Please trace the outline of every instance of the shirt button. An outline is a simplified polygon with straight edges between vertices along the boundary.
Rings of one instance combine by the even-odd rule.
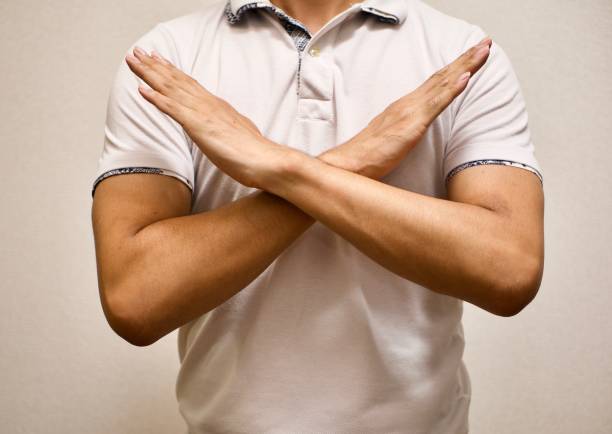
[[[309,50],[309,54],[313,57],[318,57],[320,54],[320,50],[317,46],[313,47]]]

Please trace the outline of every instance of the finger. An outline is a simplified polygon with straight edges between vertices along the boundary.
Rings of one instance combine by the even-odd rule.
[[[157,60],[163,64],[167,66],[173,66],[170,62],[158,53],[157,51],[153,50],[151,52],[151,57],[152,57]]]
[[[209,96],[212,95],[196,80],[172,64],[169,60],[165,58],[155,50],[151,50],[150,58],[152,61],[151,65],[158,68],[169,77],[173,80],[176,86],[184,91],[193,95],[194,96],[199,96],[203,93]]]
[[[452,71],[450,75],[451,80],[458,78],[466,72],[470,72],[473,76],[485,63],[489,56],[492,44],[492,40],[489,38],[485,38],[478,44],[459,57],[453,64]]]
[[[165,95],[191,107],[197,103],[193,89],[189,89],[192,83],[185,83],[187,75],[180,76],[176,73],[177,69],[170,65],[169,62],[164,63],[149,55],[143,50],[138,47],[134,47],[133,54],[126,55],[126,60],[131,70],[153,89]]]
[[[155,90],[142,85],[139,85],[138,89],[142,96],[161,111],[169,116],[179,123],[181,126],[186,127],[193,118],[193,111],[187,107]]]
[[[460,67],[455,71],[449,72],[445,78],[432,87],[424,94],[425,104],[421,106],[428,121],[430,122],[442,112],[457,96],[461,94],[466,87],[469,80],[484,64],[490,53],[490,46],[485,44],[472,51],[469,58],[463,58],[457,66]]]
[[[488,36],[477,44],[473,46],[452,62],[430,76],[417,90],[418,93],[426,93],[443,83],[459,78],[465,72],[470,71],[472,75],[485,63],[487,56],[481,56],[489,51],[492,41]]]
[[[127,55],[126,59],[130,68],[137,75],[147,84],[154,89],[160,91],[165,81],[163,75],[157,66],[159,63],[154,61],[144,50],[139,47],[134,47],[132,53]]]

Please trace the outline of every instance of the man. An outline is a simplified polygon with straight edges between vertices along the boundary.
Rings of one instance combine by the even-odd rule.
[[[176,385],[179,408],[192,433],[467,433],[471,387],[462,359],[464,341],[461,320],[463,300],[503,317],[517,314],[534,298],[540,285],[543,266],[543,196],[541,170],[535,158],[519,83],[506,54],[476,26],[443,14],[416,0],[317,1],[313,0],[234,0],[213,3],[194,13],[158,24],[131,47],[115,78],[108,103],[104,148],[96,175],[92,214],[101,300],[109,325],[122,337],[136,346],[149,345],[177,328],[181,366]]]

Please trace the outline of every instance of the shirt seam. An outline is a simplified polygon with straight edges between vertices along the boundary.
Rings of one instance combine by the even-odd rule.
[[[91,196],[93,197],[97,187],[101,181],[109,177],[117,175],[137,173],[147,173],[158,174],[176,177],[177,175],[192,191],[193,189],[191,182],[182,175],[174,171],[164,169],[156,167],[144,166],[127,166],[125,167],[117,168],[106,171],[100,175],[94,180],[91,192]]]
[[[499,165],[508,165],[528,170],[535,174],[543,186],[543,177],[541,173],[535,168],[529,164],[523,163],[517,161],[505,159],[478,159],[465,162],[457,166],[450,171],[446,177],[445,182],[447,184],[451,177],[452,177],[461,171],[470,167],[481,165],[486,165],[490,164]]]

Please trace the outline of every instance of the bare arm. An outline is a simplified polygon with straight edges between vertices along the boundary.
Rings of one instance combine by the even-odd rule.
[[[279,255],[314,222],[312,218],[285,200],[267,192],[259,191],[214,210],[190,215],[191,194],[187,186],[172,177],[143,174],[132,174],[108,177],[98,185],[92,207],[92,218],[98,263],[98,280],[103,309],[111,327],[123,338],[136,345],[149,345],[178,327],[216,307],[245,287],[268,267],[273,260]]]
[[[295,160],[289,164],[264,188],[290,201],[343,237],[384,267],[399,275],[437,292],[465,300],[497,315],[508,316],[516,314],[530,302],[539,288],[543,267],[543,193],[540,181],[532,172],[513,167],[488,165],[466,169],[449,181],[449,200],[422,195],[386,184],[334,167],[300,154],[294,154]]]
[[[219,305],[246,286],[316,220],[284,199],[266,192],[258,192],[212,211],[190,215],[190,193],[187,187],[174,178],[139,174],[108,177],[97,188],[92,209],[92,219],[96,248],[100,294],[104,311],[110,326],[123,338],[136,345],[149,345],[173,330]],[[376,179],[389,172],[419,140],[424,131],[420,123],[404,122],[405,113],[410,119],[425,110],[432,121],[466,86],[467,78],[454,84],[465,71],[473,73],[486,61],[487,53],[472,49],[440,74],[435,75],[416,91],[395,102],[351,140],[323,154],[316,160],[325,166],[341,168],[359,178]],[[261,139],[253,135],[254,125],[230,110],[227,104],[208,95],[198,95],[206,101],[205,113],[221,113],[220,120],[228,126],[214,130],[234,132],[235,137],[217,137],[207,132],[202,133],[210,147],[220,144],[225,152],[232,143],[241,144],[250,139],[254,145]],[[224,164],[246,148],[229,155],[211,153],[219,164]],[[168,84],[168,78],[153,74],[152,82]],[[191,133],[203,124],[199,118],[195,118]],[[273,161],[256,154],[251,160]],[[144,76],[144,65],[132,67]],[[185,86],[196,86],[192,81],[185,81]],[[218,107],[212,112],[209,104]]]

